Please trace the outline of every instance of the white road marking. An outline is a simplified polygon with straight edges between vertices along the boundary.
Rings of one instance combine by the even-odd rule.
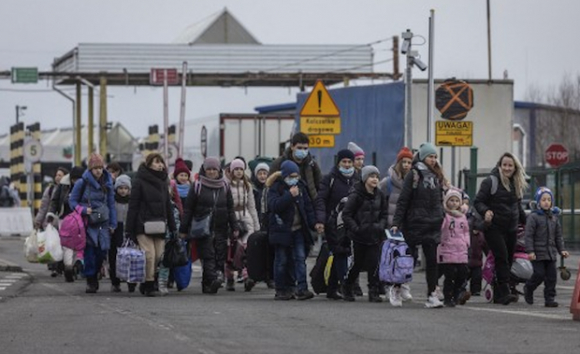
[[[456,308],[475,311],[479,311],[488,312],[508,314],[515,315],[544,318],[549,319],[566,320],[570,320],[570,316],[568,316],[553,314],[533,312],[527,312],[511,310],[503,310],[491,308],[483,308],[466,306],[456,307]]]
[[[15,273],[11,274],[5,277],[7,279],[20,279],[27,276],[26,274],[22,274]]]
[[[6,287],[0,287],[0,291],[2,291],[6,289]]]
[[[12,283],[8,283],[0,282],[0,287],[8,287],[14,284]]]
[[[19,279],[1,279],[0,282],[5,283],[14,283],[19,281]]]
[[[557,286],[557,289],[572,290],[576,289],[575,288],[574,286],[559,286],[561,285]]]

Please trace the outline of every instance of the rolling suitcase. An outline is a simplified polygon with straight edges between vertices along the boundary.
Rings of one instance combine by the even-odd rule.
[[[255,281],[267,281],[269,264],[269,242],[267,233],[264,231],[257,231],[248,237],[246,253],[246,265],[249,278]]]

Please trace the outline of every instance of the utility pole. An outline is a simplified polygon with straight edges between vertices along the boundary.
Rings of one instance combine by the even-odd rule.
[[[491,57],[492,59],[491,44],[491,35],[490,14],[490,0],[487,0],[487,26],[488,46],[488,79],[491,83],[492,79],[492,62]]]

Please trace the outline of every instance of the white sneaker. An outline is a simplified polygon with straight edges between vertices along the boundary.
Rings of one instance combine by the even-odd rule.
[[[402,284],[400,287],[400,297],[403,299],[401,300],[407,302],[413,300],[413,297],[410,292],[410,286],[407,284]]]
[[[394,286],[390,286],[389,289],[389,300],[390,304],[394,307],[402,307],[402,301],[401,297],[400,288]]]
[[[435,293],[438,299],[442,301],[443,299],[444,301],[444,295],[440,287],[438,286],[436,286],[435,291]]]
[[[441,301],[437,296],[436,291],[432,292],[425,304],[425,307],[428,308],[440,308],[444,306],[444,305]]]

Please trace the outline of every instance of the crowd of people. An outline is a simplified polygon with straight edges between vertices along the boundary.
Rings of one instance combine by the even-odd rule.
[[[87,293],[97,293],[103,269],[107,269],[111,279],[111,292],[121,292],[121,282],[115,274],[117,248],[129,239],[145,252],[145,281],[139,285],[139,291],[146,296],[167,295],[173,283],[172,271],[161,262],[166,243],[173,238],[190,239],[194,228],[203,227],[206,234],[189,243],[202,265],[202,293],[215,294],[220,290],[236,291],[235,283],[243,283],[245,291],[251,291],[255,284],[244,265],[234,266],[231,260],[232,245],[246,249],[250,235],[260,232],[266,235],[270,245],[265,251],[271,256],[265,281],[275,291],[274,300],[311,299],[315,294],[309,290],[306,261],[317,235],[323,235],[333,258],[326,295],[329,300],[355,301],[362,293],[358,274],[367,272],[368,302],[383,302],[382,294],[395,307],[413,299],[409,283],[386,283],[377,276],[382,248],[387,236],[401,233],[416,263],[421,249],[426,275],[426,308],[452,307],[482,293],[482,252],[492,252],[495,259],[494,302],[506,305],[517,300],[510,286],[510,270],[517,238],[518,226],[525,225],[525,245],[535,272],[524,288],[526,302],[533,303],[533,291],[544,281],[545,306],[555,307],[556,263],[558,256],[567,257],[551,191],[544,186],[537,190],[535,210],[527,217],[520,202],[527,187],[525,172],[515,155],[504,153],[488,178],[484,179],[472,204],[468,195],[449,183],[438,160],[437,149],[430,143],[423,143],[415,153],[405,146],[399,150],[393,165],[383,175],[376,166],[365,164],[365,151],[353,142],[337,153],[335,165],[325,175],[309,151],[309,137],[297,132],[282,155],[273,161],[247,161],[241,156],[225,164],[215,157],[208,157],[194,174],[191,162],[178,159],[170,172],[163,155],[150,153],[131,179],[116,162],[106,165],[102,157],[94,152],[88,159],[85,167],[59,168],[54,178],[55,184],[46,189],[40,210],[35,219],[35,227],[41,229],[50,223],[56,226],[70,213],[79,213],[86,225],[86,245],[82,253],[64,248],[63,271],[67,282],[74,281],[75,266],[81,260]],[[134,292],[138,284],[128,283],[128,292]],[[59,266],[52,266],[53,274],[58,275]],[[438,286],[444,276],[443,287]]]

